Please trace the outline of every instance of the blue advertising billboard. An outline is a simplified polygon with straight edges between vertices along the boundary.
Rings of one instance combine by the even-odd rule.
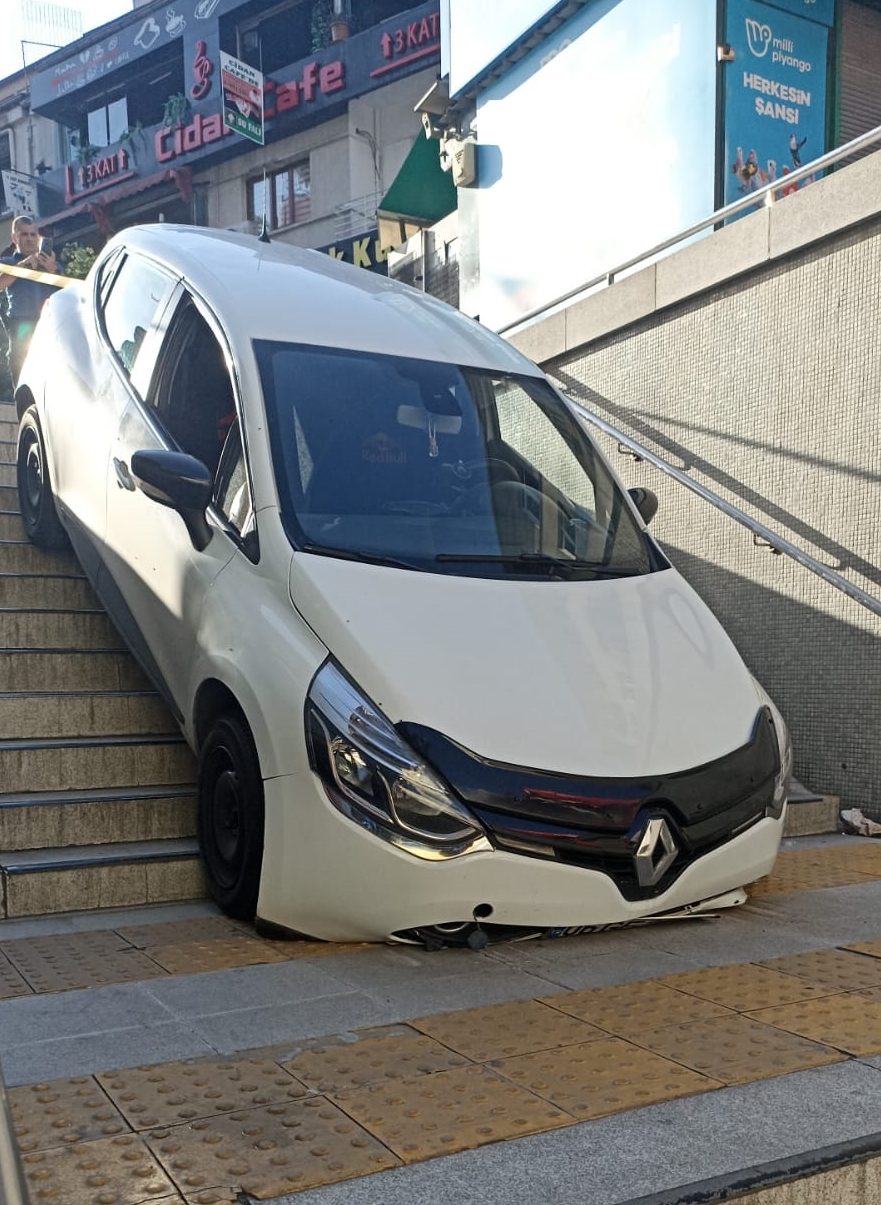
[[[828,31],[825,16],[832,16],[833,0],[773,0],[728,0],[726,39],[735,57],[725,65],[725,170],[724,204],[728,204],[775,180],[785,181],[781,192],[786,195],[785,176],[825,153]],[[822,19],[809,20],[794,11],[809,13]]]

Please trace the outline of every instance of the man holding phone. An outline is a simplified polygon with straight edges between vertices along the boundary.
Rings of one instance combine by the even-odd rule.
[[[2,264],[12,264],[22,267],[52,273],[56,273],[56,260],[50,239],[41,239],[36,225],[29,215],[19,215],[13,220],[11,236],[14,249],[13,254],[0,258],[0,290],[6,290],[7,306],[5,321],[9,344],[8,359],[14,387],[17,383],[23,361],[43,303],[55,290],[53,286],[2,272]]]

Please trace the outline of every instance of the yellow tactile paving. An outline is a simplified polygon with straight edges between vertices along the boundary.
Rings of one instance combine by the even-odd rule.
[[[85,1140],[115,1136],[130,1131],[122,1115],[111,1102],[93,1077],[86,1076],[9,1089],[8,1095],[16,1138],[20,1151],[24,1153],[61,1146],[68,1146]]]
[[[881,939],[851,944],[841,947],[845,950],[862,954],[881,959]]]
[[[725,1006],[738,1012],[792,1003],[827,995],[832,990],[808,982],[796,976],[753,963],[746,963],[704,969],[665,976],[657,981],[670,987]]]
[[[305,1051],[281,1064],[307,1086],[321,1093],[333,1093],[380,1082],[389,1078],[401,1079],[430,1074],[467,1064],[468,1060],[428,1036],[412,1034],[399,1036],[363,1039],[357,1042],[339,1043]]]
[[[72,1205],[139,1205],[164,1195],[173,1197],[174,1185],[138,1135],[126,1134],[117,1137],[84,1142],[71,1147],[32,1152],[23,1157],[24,1173],[33,1202],[57,1202]]]
[[[473,1065],[409,1080],[398,1080],[335,1095],[334,1101],[404,1161],[408,1163],[501,1140],[544,1131],[572,1124],[573,1117],[490,1069]]]
[[[228,936],[161,946],[148,946],[144,952],[151,959],[170,974],[197,973],[260,964],[289,961],[286,954],[263,941],[240,934],[233,933]]]
[[[475,1062],[482,1062],[514,1055],[530,1053],[583,1042],[592,1037],[606,1037],[606,1032],[587,1022],[560,1012],[537,1000],[470,1009],[419,1018],[410,1022],[412,1026]]]
[[[243,933],[253,935],[251,926],[231,920],[224,916],[204,916],[193,918],[133,926],[118,927],[115,931],[124,941],[139,949],[145,949],[150,946],[164,946],[173,944],[206,941]]]
[[[2,943],[2,951],[36,992],[60,991],[154,978],[167,973],[141,951],[135,949],[112,931],[97,931],[73,935],[61,934],[50,937],[18,939]]]
[[[724,1007],[677,990],[657,981],[648,980],[602,988],[590,989],[542,998],[542,1002],[564,1013],[588,1022],[609,1034],[627,1038],[636,1038],[651,1029],[732,1014]]]
[[[263,1201],[293,1191],[363,1175],[397,1165],[399,1161],[380,1142],[324,1097],[312,1097],[298,1102],[279,1104],[151,1132],[146,1135],[151,1150],[184,1195],[220,1185],[239,1184],[243,1191]]]
[[[803,978],[812,983],[836,992],[858,991],[863,988],[881,987],[881,961],[864,955],[841,949],[825,949],[763,961],[761,965]]]
[[[7,999],[24,995],[32,994],[33,990],[22,976],[12,965],[6,955],[0,954],[0,999]]]
[[[152,1129],[303,1097],[309,1089],[278,1064],[267,1060],[241,1059],[228,1061],[174,1062],[98,1075],[96,1079],[134,1130]]]
[[[577,1046],[569,1046],[563,1051],[548,1051],[498,1060],[492,1064],[501,1074],[551,1102],[579,1120],[585,1120],[720,1088],[720,1082],[618,1038],[606,1038]]]
[[[856,1057],[881,1054],[881,1004],[860,994],[838,994],[786,1006],[762,1009],[749,1014],[754,1019],[815,1041],[820,1042]]]
[[[838,1051],[734,1013],[727,1016],[654,1030],[643,1034],[638,1044],[704,1075],[730,1085],[751,1082],[844,1060],[845,1056]]]

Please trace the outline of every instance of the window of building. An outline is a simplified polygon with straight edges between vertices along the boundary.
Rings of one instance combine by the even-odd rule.
[[[87,137],[90,144],[96,147],[105,147],[117,142],[129,125],[127,99],[123,96],[88,112],[87,119]]]
[[[11,146],[11,135],[9,131],[3,131],[0,135],[0,171],[8,171],[12,169]],[[7,197],[3,183],[2,176],[0,176],[0,212],[8,212],[14,208],[13,198]]]
[[[311,216],[311,182],[309,162],[304,160],[282,169],[249,181],[249,218],[261,223],[265,212],[268,228],[273,230],[307,221]]]

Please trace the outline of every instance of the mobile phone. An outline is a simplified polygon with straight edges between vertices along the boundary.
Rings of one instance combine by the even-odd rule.
[[[42,236],[39,241],[39,253],[51,254],[53,250],[53,237]]]

